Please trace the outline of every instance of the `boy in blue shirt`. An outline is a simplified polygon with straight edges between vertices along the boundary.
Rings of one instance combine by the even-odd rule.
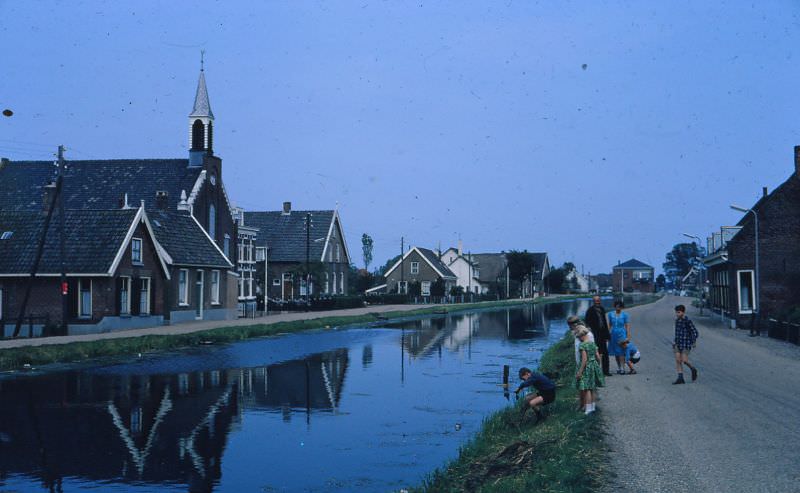
[[[555,383],[544,375],[532,372],[529,368],[524,367],[519,370],[519,377],[523,381],[515,391],[516,396],[523,389],[529,387],[533,387],[537,390],[537,394],[529,394],[524,398],[525,402],[521,410],[523,418],[529,407],[533,409],[538,419],[541,419],[540,406],[552,403],[555,399]]]
[[[626,347],[626,362],[629,369],[629,374],[635,374],[637,373],[633,365],[639,362],[640,358],[640,353],[638,349],[633,342],[629,342]]]

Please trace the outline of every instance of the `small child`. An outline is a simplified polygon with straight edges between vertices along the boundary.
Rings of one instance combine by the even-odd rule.
[[[629,374],[635,374],[637,373],[633,365],[639,362],[641,356],[639,351],[637,347],[630,341],[627,345],[626,363],[629,369]]]
[[[581,342],[580,346],[581,362],[578,370],[576,374],[576,385],[582,396],[582,401],[584,404],[584,411],[587,416],[596,411],[593,392],[599,387],[604,386],[604,376],[601,367],[601,359],[597,345],[593,342],[590,342],[588,336],[588,330],[584,328],[578,331],[577,337]]]
[[[544,375],[532,372],[529,368],[524,367],[519,370],[519,378],[523,381],[515,391],[516,396],[523,389],[527,387],[533,387],[537,390],[537,394],[529,394],[523,399],[527,402],[523,406],[521,412],[523,417],[529,407],[533,409],[538,419],[541,419],[541,415],[540,406],[552,403],[555,399],[555,383]]]

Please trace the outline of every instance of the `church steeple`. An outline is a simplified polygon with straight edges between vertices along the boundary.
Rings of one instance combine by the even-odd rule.
[[[204,72],[204,51],[201,51],[201,68],[197,88],[193,109],[189,116],[190,136],[190,166],[202,166],[204,155],[213,155],[213,123],[214,117],[210,105]]]

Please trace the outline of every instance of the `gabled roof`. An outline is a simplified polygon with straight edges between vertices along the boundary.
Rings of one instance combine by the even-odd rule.
[[[647,264],[635,259],[631,259],[627,261],[613,267],[613,269],[629,269],[646,268],[653,269],[653,267]]]
[[[158,211],[149,214],[150,222],[157,240],[169,254],[171,264],[182,266],[192,266],[215,267],[228,269],[234,267],[230,261],[211,239],[193,216],[187,213]],[[230,244],[232,249],[235,244],[233,237]]]
[[[156,211],[156,193],[160,191],[166,192],[167,210],[176,210],[183,189],[188,195],[193,189],[202,169],[188,166],[188,159],[122,159],[108,160],[67,161],[64,176],[65,209],[119,209],[126,193],[130,205],[137,208],[143,199],[147,211]],[[54,180],[57,169],[52,161],[10,161],[0,168],[0,207],[4,210],[37,211],[41,210],[43,187]]]
[[[112,275],[118,266],[120,254],[126,247],[140,221],[148,221],[142,208],[118,210],[66,210],[65,215],[65,250],[67,274],[77,274]],[[45,220],[45,214],[38,212],[2,210],[0,214],[0,232],[11,231],[10,239],[0,240],[0,275],[28,275],[33,265],[38,244]],[[54,214],[48,229],[41,260],[37,271],[37,275],[52,275],[60,273],[58,216]],[[161,258],[162,267],[168,277],[163,257]]]
[[[395,270],[406,258],[414,252],[417,252],[420,257],[427,262],[434,271],[441,277],[447,279],[457,279],[457,276],[441,261],[436,253],[429,249],[418,247],[413,247],[404,254],[401,260],[399,260],[383,274],[385,278],[389,276],[391,272]]]
[[[334,230],[334,220],[339,223],[337,212],[333,210],[293,210],[287,214],[280,211],[244,211],[245,224],[260,230],[256,239],[256,245],[261,247],[268,246],[268,258],[270,262],[305,262],[307,242],[308,239],[309,258],[313,261],[324,261],[324,256],[331,235]],[[341,235],[345,248],[343,255],[343,262],[350,261],[343,233],[339,224],[337,235]],[[312,218],[310,230],[307,235],[305,225],[307,214],[311,214]]]
[[[479,280],[484,283],[496,282],[498,278],[504,277],[507,263],[506,257],[504,253],[482,253],[480,254],[472,254],[473,261],[476,261],[479,271]]]

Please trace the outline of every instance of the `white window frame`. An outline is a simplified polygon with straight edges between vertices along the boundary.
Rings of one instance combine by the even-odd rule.
[[[419,274],[419,262],[417,261],[412,261],[410,267],[410,273],[413,274]]]
[[[143,247],[143,243],[141,238],[135,238],[135,237],[131,239],[131,260],[133,264],[140,265],[143,263],[143,251],[142,253]],[[138,244],[138,248],[134,247]],[[138,251],[138,259],[136,254]]]
[[[188,299],[189,301],[189,292],[188,269],[180,269],[178,279],[178,293],[179,297],[178,302],[179,306],[189,306]]]
[[[325,283],[324,294],[329,294],[330,290],[330,277],[328,272],[326,272],[325,275]]]
[[[139,305],[139,314],[143,316],[150,315],[151,308],[150,303],[152,284],[150,277],[141,277],[140,279],[139,298],[140,296]],[[145,282],[148,288],[145,291]]]
[[[737,290],[738,312],[741,314],[752,314],[757,308],[756,304],[755,281],[755,275],[754,270],[746,270],[737,270]],[[750,309],[743,309],[742,306],[742,274],[749,273],[751,281],[750,286]]]
[[[336,244],[335,247],[335,261],[337,262],[341,262],[340,248],[339,244]]]
[[[339,278],[339,294],[345,294],[344,286],[345,274],[341,271]]]
[[[220,270],[211,270],[211,305],[220,305],[220,298],[219,294],[220,288]]]
[[[92,294],[93,287],[91,279],[78,278],[78,287],[77,312],[79,318],[91,318],[93,309],[92,302],[93,292]],[[82,295],[81,286],[84,281],[89,281],[89,309],[88,313],[83,313]]]
[[[398,293],[401,294],[407,294],[408,292],[408,281],[404,280],[402,281],[398,281]]]
[[[335,272],[333,272],[332,281],[332,294],[337,294],[336,290],[337,288],[337,273]]]
[[[224,236],[223,243],[223,252],[226,258],[230,259],[230,235],[226,233]]]
[[[422,281],[421,284],[421,295],[424,296],[430,296],[431,281]]]
[[[131,277],[127,276],[119,276],[122,281],[122,288],[118,294],[120,297],[120,316],[127,316],[131,315]],[[123,291],[127,293],[125,298],[125,303],[123,306],[122,299],[122,295]]]
[[[272,282],[272,286],[281,286],[281,279],[279,278],[273,278]]]
[[[214,204],[209,204],[209,236],[216,241],[216,208]]]

